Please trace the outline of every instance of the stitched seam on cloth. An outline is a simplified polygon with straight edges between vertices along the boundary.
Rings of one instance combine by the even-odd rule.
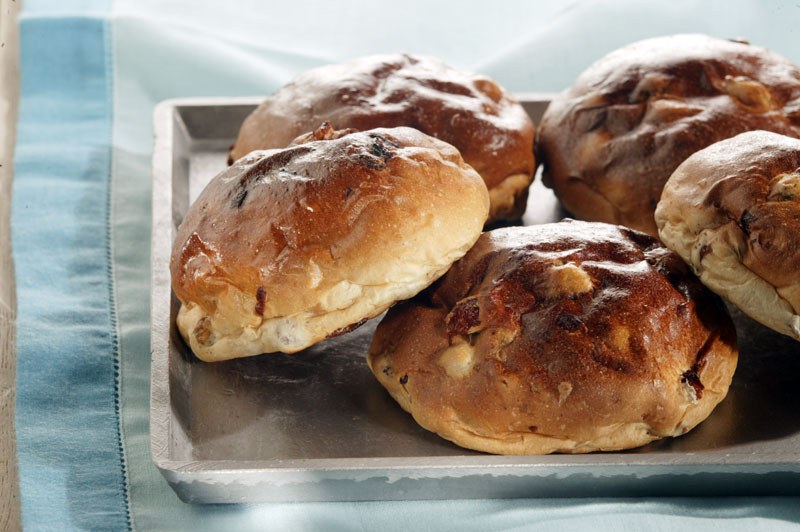
[[[119,454],[122,479],[121,494],[124,504],[125,518],[128,530],[133,530],[130,506],[130,494],[126,452],[124,445],[120,397],[121,383],[121,361],[120,336],[117,312],[116,276],[114,266],[114,250],[112,224],[113,201],[114,149],[113,126],[114,95],[113,70],[113,47],[112,24],[110,20],[106,19],[103,24],[104,32],[104,45],[106,49],[106,93],[110,111],[109,132],[109,146],[108,181],[106,203],[106,263],[109,291],[109,312],[112,335],[112,342],[114,361],[114,408],[116,419],[116,435]]]

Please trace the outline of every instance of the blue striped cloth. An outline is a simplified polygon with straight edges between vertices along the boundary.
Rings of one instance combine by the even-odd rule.
[[[111,155],[111,78],[107,19],[79,18],[24,19],[21,28],[21,98],[12,222],[18,293],[18,329],[17,422],[23,521],[33,529],[70,523],[77,528],[119,530],[128,527],[123,463],[120,456],[121,442],[116,391],[119,368],[115,305],[111,279],[109,218]]]
[[[267,94],[305,68],[372,52],[407,50],[439,56],[456,65],[490,74],[513,91],[551,91],[565,87],[590,61],[607,51],[644,36],[697,30],[723,36],[746,35],[800,63],[800,7],[793,3],[675,1],[665,5],[624,0],[580,2],[564,7],[555,3],[514,1],[487,7],[477,0],[447,3],[408,2],[401,11],[396,3],[322,2],[266,4],[253,0],[230,0],[223,9],[187,0],[27,0],[21,26],[22,89],[12,213],[13,242],[18,298],[17,422],[23,523],[27,530],[426,530],[621,529],[788,530],[800,523],[800,507],[796,498],[569,499],[267,504],[192,506],[180,502],[152,464],[149,453],[149,268],[151,117],[156,102],[171,97]]]

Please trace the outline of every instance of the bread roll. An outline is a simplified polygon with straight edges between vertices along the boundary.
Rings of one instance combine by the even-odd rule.
[[[800,140],[768,132],[759,131],[745,133],[717,143],[689,157],[668,180],[656,212],[656,220],[662,241],[682,256],[691,266],[704,284],[734,304],[754,319],[779,332],[800,340]]]
[[[491,203],[490,221],[519,219],[525,210],[528,188],[532,181],[535,164],[533,152],[534,126],[522,106],[496,83],[487,77],[457,70],[436,59],[408,54],[395,54],[364,57],[340,64],[324,66],[301,74],[264,101],[244,122],[230,154],[232,161],[254,150],[286,147],[294,138],[315,129],[325,120],[337,128],[351,128],[366,130],[378,127],[412,127],[455,146],[465,159],[483,178],[489,191]]]
[[[313,140],[284,149],[253,152],[213,179],[186,214],[174,243],[171,265],[173,289],[181,304],[177,322],[182,335],[199,359],[213,361],[277,351],[292,353],[345,331],[380,313],[396,301],[413,296],[445,272],[477,240],[488,214],[488,194],[483,181],[452,146],[410,128],[394,128],[331,136],[332,140]]]
[[[534,226],[499,229],[483,234],[475,245],[440,281],[415,298],[391,308],[377,329],[368,356],[369,366],[383,386],[420,425],[464,447],[499,454],[583,453],[600,450],[620,450],[642,445],[659,438],[681,435],[700,423],[726,395],[737,361],[735,330],[723,304],[694,277],[680,258],[648,236],[622,227],[598,223],[564,222]]]
[[[543,183],[552,188],[567,210],[582,219],[622,224],[656,236],[657,232],[653,214],[664,184],[675,169],[691,154],[716,142],[750,130],[767,130],[800,138],[800,68],[782,57],[761,47],[698,35],[678,35],[644,40],[616,50],[590,66],[571,87],[551,103],[541,122],[536,150],[544,166]]]

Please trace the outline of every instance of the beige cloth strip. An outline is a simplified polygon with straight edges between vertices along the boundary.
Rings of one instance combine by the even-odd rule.
[[[16,357],[15,334],[16,300],[10,238],[10,211],[13,174],[13,160],[19,89],[17,16],[19,12],[21,0],[0,0],[0,166],[0,239],[0,531],[13,531],[21,529],[15,430],[14,424]]]

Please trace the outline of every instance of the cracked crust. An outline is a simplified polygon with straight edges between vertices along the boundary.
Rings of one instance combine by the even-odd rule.
[[[479,175],[466,164],[454,147],[411,128],[394,128],[344,134],[320,129],[320,140],[306,137],[288,149],[253,152],[213,179],[187,212],[174,243],[171,265],[173,291],[182,303],[177,320],[179,330],[196,355],[207,362],[277,351],[294,353],[379,314],[396,301],[411,297],[444,273],[477,240],[488,214],[488,192]]]
[[[677,35],[644,40],[616,50],[589,67],[571,87],[550,103],[539,127],[537,142],[537,156],[543,167],[543,182],[555,192],[567,210],[582,219],[622,224],[656,236],[653,214],[664,184],[674,170],[691,154],[716,142],[749,130],[767,130],[800,138],[800,68],[778,55],[760,47],[698,35]]]
[[[726,394],[737,362],[735,331],[722,302],[693,276],[683,261],[652,238],[626,228],[604,224],[569,221],[553,224],[488,231],[440,280],[418,296],[391,309],[376,330],[367,363],[382,385],[422,426],[462,446],[498,454],[584,453],[600,450],[618,450],[639,446],[660,438],[681,435],[705,419]]]
[[[656,212],[656,220],[662,241],[686,260],[704,284],[728,300],[754,319],[781,333],[800,340],[800,140],[772,133],[759,131],[745,133],[713,145],[689,157],[672,175],[666,185]]]
[[[528,189],[533,179],[535,164],[533,150],[534,126],[521,104],[488,77],[457,70],[433,58],[407,54],[365,56],[342,64],[323,66],[301,74],[264,101],[244,122],[230,154],[232,161],[254,150],[283,148],[296,137],[315,129],[324,121],[329,121],[334,127],[366,130],[378,127],[411,127],[456,146],[466,162],[480,174],[490,192],[490,221],[520,219],[525,209]]]

